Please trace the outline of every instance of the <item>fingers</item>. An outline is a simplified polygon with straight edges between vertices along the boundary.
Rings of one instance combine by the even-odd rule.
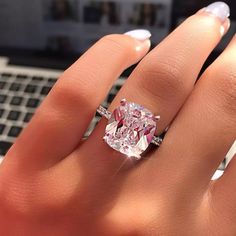
[[[119,104],[120,99],[125,98],[129,101],[133,101],[143,105],[156,114],[161,116],[161,120],[158,124],[158,130],[160,134],[170,123],[193,88],[197,77],[202,66],[208,56],[222,37],[221,31],[222,27],[226,30],[225,25],[228,21],[227,17],[221,20],[216,17],[209,14],[202,10],[188,19],[159,45],[146,56],[131,76],[110,107],[110,111]]]
[[[140,60],[147,52],[150,46],[150,40],[149,42],[150,33],[144,30],[128,32],[128,35],[110,35],[106,36],[99,41],[90,49],[76,62],[71,67],[65,71],[45,101],[36,113],[32,121],[16,142],[8,156],[17,155],[17,159],[21,157],[20,163],[23,159],[27,159],[27,162],[32,159],[34,163],[39,161],[49,165],[69,154],[76,146],[82,137],[88,126],[98,106],[104,99],[114,81],[124,69]]]
[[[202,66],[207,57],[222,37],[221,30],[227,20],[226,13],[223,20],[216,16],[208,13],[204,10],[189,18],[141,61],[137,67],[116,97],[109,110],[113,110],[119,103],[120,99],[125,98],[129,101],[138,103],[144,106],[150,110],[155,114],[161,116],[161,120],[158,123],[158,133],[162,132],[171,122],[193,88],[195,81]],[[106,122],[102,121],[98,126],[86,144],[85,142],[84,149],[87,150],[94,143],[98,144],[100,148],[98,152],[97,156],[104,154],[110,155],[112,152],[110,148],[100,140],[104,134],[104,129]],[[114,166],[118,165],[114,160]]]
[[[180,184],[180,188],[185,186],[185,189],[191,189],[191,192],[195,194],[200,189],[205,191],[209,184],[210,180],[220,163],[224,158],[236,138],[236,62],[235,58],[236,54],[236,37],[234,37],[231,43],[223,53],[206,71],[200,79],[188,100],[168,131],[163,144],[159,150],[159,157],[156,161],[159,169],[168,167],[167,173],[173,172],[178,176]],[[227,191],[226,185],[225,190]]]

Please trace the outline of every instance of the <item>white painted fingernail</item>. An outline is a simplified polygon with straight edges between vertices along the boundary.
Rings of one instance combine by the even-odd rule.
[[[204,11],[213,15],[217,17],[223,22],[225,22],[225,21],[230,15],[230,9],[228,5],[224,2],[215,2],[207,6],[204,10]]]
[[[140,41],[144,41],[150,38],[151,36],[151,35],[150,31],[143,29],[136,29],[138,30],[134,30],[126,32],[125,35],[127,35],[136,39]]]

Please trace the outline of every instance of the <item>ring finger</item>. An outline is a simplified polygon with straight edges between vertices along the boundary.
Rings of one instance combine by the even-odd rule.
[[[161,133],[170,123],[176,115],[193,88],[195,82],[199,72],[204,62],[210,53],[212,51],[228,28],[229,22],[228,18],[229,12],[228,6],[223,3],[210,5],[189,18],[159,45],[144,58],[125,84],[112,103],[109,109],[112,111],[123,97],[130,101],[143,105],[154,113],[160,115],[161,119],[158,123],[158,133]],[[91,156],[90,160],[93,160],[93,165],[101,161],[102,155],[105,159],[100,165],[108,167],[108,172],[113,171],[112,165],[116,170],[123,161],[123,158],[117,158],[120,154],[114,151],[105,144],[102,139],[106,123],[103,118],[90,137],[79,150],[82,156]]]

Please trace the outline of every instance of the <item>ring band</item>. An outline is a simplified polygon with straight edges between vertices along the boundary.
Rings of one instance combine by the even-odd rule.
[[[108,123],[105,130],[105,134],[103,138],[106,143],[112,148],[129,157],[133,157],[140,160],[142,152],[143,154],[147,149],[150,143],[157,145],[155,146],[160,146],[162,142],[162,138],[158,136],[154,136],[157,128],[157,122],[160,118],[160,116],[156,116],[151,112],[147,109],[140,105],[132,102],[127,102],[124,98],[120,102],[120,106],[116,108],[113,112],[108,111],[107,109],[100,105],[97,110],[97,112],[108,120]]]

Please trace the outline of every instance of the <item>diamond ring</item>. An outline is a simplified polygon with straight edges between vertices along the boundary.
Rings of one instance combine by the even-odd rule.
[[[129,157],[133,157],[137,159],[140,159],[143,152],[147,150],[148,146],[152,143],[158,146],[162,143],[162,138],[155,135],[156,130],[157,126],[157,122],[160,118],[160,116],[156,116],[151,112],[147,109],[140,105],[132,102],[127,102],[124,98],[120,102],[120,106],[116,108],[113,112],[108,111],[107,109],[100,105],[97,111],[100,115],[108,119],[108,123],[105,130],[105,134],[103,138],[106,143],[112,148]]]

